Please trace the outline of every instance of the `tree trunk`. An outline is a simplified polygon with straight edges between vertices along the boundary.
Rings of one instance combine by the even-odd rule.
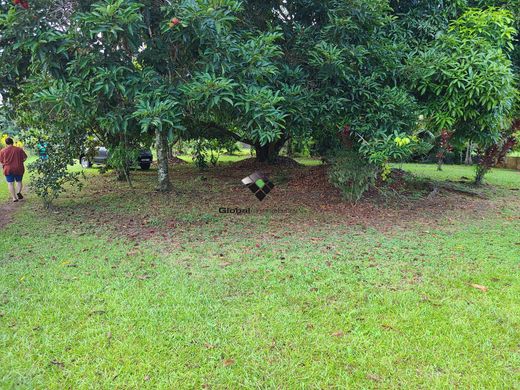
[[[293,139],[289,139],[287,145],[287,156],[289,157],[293,157],[294,153]]]
[[[475,182],[476,185],[482,185],[485,174],[489,171],[489,168],[486,167],[480,164],[477,167],[476,171]]]
[[[156,128],[156,143],[158,166],[158,182],[157,191],[163,192],[167,192],[171,190],[171,185],[169,177],[168,158],[168,151],[169,147],[168,142],[168,138],[166,133]]]
[[[443,169],[443,159],[441,156],[439,159],[438,157],[437,166],[437,171],[442,171]]]
[[[278,158],[280,152],[284,145],[287,140],[285,137],[279,140],[265,145],[261,145],[258,143],[255,144],[256,158],[257,162],[273,164],[276,163],[276,159]]]
[[[267,162],[269,154],[269,145],[267,144],[265,145],[255,144],[256,157],[256,161],[262,163]]]
[[[465,161],[465,165],[473,165],[472,154],[472,144],[470,141],[467,146],[466,153]]]

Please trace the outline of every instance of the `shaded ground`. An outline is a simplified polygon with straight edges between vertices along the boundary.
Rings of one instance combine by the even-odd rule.
[[[233,235],[246,227],[253,232],[257,224],[269,223],[270,234],[285,233],[288,228],[306,230],[313,226],[324,224],[342,229],[352,226],[360,226],[366,229],[377,229],[384,232],[420,225],[426,229],[444,218],[478,218],[491,213],[499,213],[501,204],[516,192],[502,189],[499,199],[493,194],[494,189],[489,188],[483,192],[486,196],[478,197],[442,189],[437,193],[432,194],[432,183],[406,178],[399,170],[395,178],[383,190],[373,190],[361,201],[356,204],[351,204],[343,200],[339,191],[328,182],[325,166],[310,167],[288,164],[281,167],[254,163],[251,159],[200,172],[191,165],[173,165],[171,175],[175,190],[168,194],[155,193],[155,172],[136,171],[134,175],[136,188],[132,190],[124,183],[115,182],[111,173],[90,180],[81,196],[75,195],[64,197],[57,205],[59,212],[53,216],[59,221],[74,221],[78,229],[112,228],[115,234],[137,240],[154,238],[178,240],[188,230],[193,234],[202,229],[214,230],[216,239],[224,234]],[[242,185],[241,179],[259,169],[269,176],[276,186],[263,202],[259,202],[249,190]],[[231,209],[247,209],[251,212],[245,215],[221,214],[220,208]],[[494,200],[487,199],[489,194]]]

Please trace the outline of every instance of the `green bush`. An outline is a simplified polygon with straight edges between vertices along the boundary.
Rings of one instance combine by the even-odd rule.
[[[340,189],[345,199],[351,202],[357,202],[363,195],[375,182],[379,170],[378,166],[369,163],[368,160],[358,153],[352,150],[343,150],[338,152],[330,159],[331,165],[329,172],[329,178],[332,184]]]
[[[51,139],[46,137],[46,156],[39,158],[28,166],[32,174],[31,179],[31,187],[35,194],[42,199],[45,208],[50,208],[54,200],[64,191],[66,185],[74,185],[81,188],[82,184],[80,177],[84,174],[81,172],[71,172],[68,168],[74,164],[74,158],[79,155],[79,150],[76,146],[69,144],[68,139],[55,136]],[[29,147],[36,148],[37,142],[37,138],[31,137],[26,140]]]

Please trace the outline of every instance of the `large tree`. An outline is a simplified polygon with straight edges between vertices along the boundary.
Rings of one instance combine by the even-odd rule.
[[[411,141],[422,106],[428,106],[432,124],[448,111],[443,105],[450,101],[450,125],[461,134],[471,132],[469,124],[451,104],[472,89],[460,87],[450,73],[465,55],[473,55],[477,65],[463,70],[491,78],[493,70],[508,85],[506,78],[512,75],[508,55],[515,61],[517,50],[507,43],[480,36],[457,37],[468,28],[455,21],[471,6],[486,7],[497,3],[513,10],[519,1],[458,1],[328,0],[99,0],[28,0],[27,7],[0,0],[0,66],[1,92],[9,106],[14,107],[25,124],[69,133],[71,137],[80,141],[93,134],[120,156],[122,174],[127,175],[125,151],[154,137],[159,159],[158,189],[165,191],[170,188],[167,158],[167,142],[177,138],[236,140],[254,145],[258,161],[274,162],[284,144],[291,139],[312,138],[321,155],[345,146],[345,137],[350,148],[371,163],[382,166],[396,155],[391,150],[404,139]],[[486,121],[493,116],[486,111],[505,112],[506,98],[484,103],[485,112],[473,104],[468,112],[478,120]],[[408,65],[410,57],[419,59],[423,74],[411,84]],[[433,74],[424,64],[435,67]],[[503,96],[511,89],[501,88]]]
[[[500,143],[510,128],[518,92],[516,86],[513,66],[509,54],[513,48],[513,41],[516,31],[513,26],[512,14],[506,9],[489,8],[484,10],[476,9],[469,9],[459,18],[452,22],[447,32],[434,41],[411,62],[410,71],[415,74],[415,85],[425,104],[430,127],[435,131],[452,131],[454,141],[469,141],[477,145],[482,152],[493,145]],[[485,172],[479,170],[475,180],[480,183]]]

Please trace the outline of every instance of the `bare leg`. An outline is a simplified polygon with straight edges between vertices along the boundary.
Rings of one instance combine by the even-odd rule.
[[[17,191],[16,189],[17,194],[22,192],[23,186],[22,181],[18,182],[16,182],[16,183]]]
[[[15,191],[14,183],[9,183],[8,181],[8,188],[13,200],[18,200],[18,198]]]

